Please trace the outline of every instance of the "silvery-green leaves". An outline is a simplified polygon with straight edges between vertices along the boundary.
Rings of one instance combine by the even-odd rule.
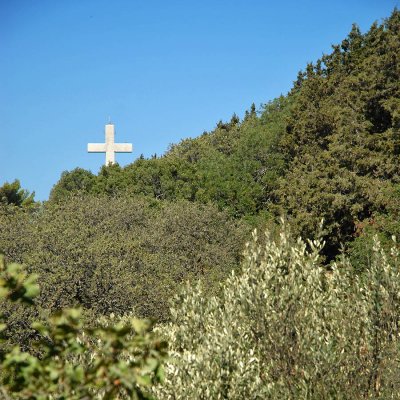
[[[172,312],[173,323],[161,329],[171,345],[171,359],[167,366],[166,385],[156,388],[160,399],[331,399],[398,398],[400,392],[399,339],[398,327],[400,311],[400,280],[395,248],[389,261],[376,239],[374,250],[374,261],[363,276],[357,276],[349,262],[344,256],[327,268],[321,264],[319,255],[324,243],[317,239],[306,242],[292,237],[287,226],[283,223],[280,235],[276,240],[267,232],[265,239],[260,240],[256,231],[246,248],[241,272],[232,274],[222,286],[220,295],[209,299],[205,297],[201,285],[186,290],[179,298]]]

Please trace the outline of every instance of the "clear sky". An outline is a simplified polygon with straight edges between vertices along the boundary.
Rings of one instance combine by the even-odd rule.
[[[36,199],[45,200],[62,171],[82,167],[96,173],[104,162],[104,154],[90,154],[86,152],[87,142],[104,142],[104,125],[110,116],[116,127],[116,142],[133,142],[133,154],[117,154],[117,161],[122,165],[132,162],[142,153],[146,156],[164,153],[170,144],[214,128],[219,119],[228,120],[235,111],[241,117],[254,101],[257,106],[288,92],[299,70],[329,51],[331,46],[345,38],[355,21],[364,33],[373,22],[389,16],[395,6],[399,7],[399,0],[272,0],[201,0],[156,0],[0,0],[0,184],[19,178],[23,187],[36,193]]]

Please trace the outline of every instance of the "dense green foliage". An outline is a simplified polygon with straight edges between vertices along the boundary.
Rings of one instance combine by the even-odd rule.
[[[307,236],[314,232],[320,216],[325,216],[327,232],[331,237],[328,250],[334,256],[341,243],[352,240],[358,224],[388,216],[390,220],[399,220],[399,198],[400,171],[399,167],[400,133],[400,13],[396,10],[390,18],[381,25],[374,24],[368,33],[363,36],[355,25],[349,35],[340,45],[334,47],[332,53],[324,56],[314,64],[308,65],[305,73],[300,76],[297,85],[293,90],[296,96],[296,103],[288,120],[287,133],[282,140],[282,148],[290,163],[289,169],[278,191],[280,202],[287,213],[293,216],[294,221],[300,232]]]
[[[26,190],[21,188],[19,180],[15,180],[15,181],[11,183],[5,182],[0,188],[0,204],[11,204],[20,207],[30,207],[34,205],[34,193],[30,193]]]
[[[283,97],[267,106],[262,118],[258,119],[254,111],[241,124],[235,115],[228,124],[219,123],[214,133],[204,133],[200,138],[183,140],[179,145],[173,145],[162,158],[140,159],[122,169],[119,165],[103,167],[97,176],[78,168],[70,172],[65,172],[53,189],[50,198],[51,203],[60,201],[70,193],[83,190],[88,193],[115,195],[119,193],[134,196],[140,194],[162,200],[174,201],[184,199],[205,204],[213,202],[221,209],[227,209],[231,215],[238,217],[245,215],[254,215],[260,211],[268,193],[276,186],[277,177],[283,173],[283,159],[276,149],[278,134],[284,130],[282,118],[286,115],[290,100]]]
[[[361,227],[371,224],[387,237],[400,233],[399,221],[400,146],[400,12],[396,10],[381,25],[375,24],[363,35],[355,24],[348,36],[340,45],[333,46],[332,54],[327,54],[300,73],[290,93],[265,105],[257,112],[254,104],[241,122],[235,114],[229,123],[219,122],[214,131],[172,146],[161,158],[139,159],[124,168],[117,166],[103,167],[97,176],[80,169],[64,173],[51,194],[51,201],[59,201],[72,191],[81,190],[97,194],[101,193],[130,195],[143,194],[158,199],[176,200],[181,199],[202,203],[212,202],[238,219],[243,217],[257,224],[272,216],[286,213],[300,235],[311,237],[316,233],[319,217],[325,217],[325,235],[329,240],[323,251],[330,261],[338,254],[341,245],[349,243],[364,232]]]
[[[276,241],[268,234],[262,245],[254,232],[252,241],[248,244],[241,273],[233,273],[225,283],[220,296],[208,297],[200,285],[181,294],[172,313],[172,323],[161,328],[170,344],[172,358],[167,367],[166,384],[159,387],[156,392],[160,399],[385,399],[400,399],[400,337],[398,328],[400,321],[400,269],[398,247],[395,243],[390,255],[386,255],[375,239],[371,263],[363,276],[356,276],[347,257],[341,257],[328,271],[322,266],[320,254],[323,244],[319,239],[307,243],[293,239],[285,225]]]
[[[153,399],[149,391],[152,384],[162,381],[164,373],[162,363],[166,356],[166,343],[157,339],[150,331],[151,326],[149,321],[125,318],[119,321],[102,321],[93,329],[82,330],[82,316],[79,309],[64,309],[47,320],[45,324],[38,322],[32,325],[38,334],[37,346],[39,357],[22,351],[19,346],[11,348],[0,348],[0,382],[0,394],[2,399],[35,399],[39,400],[62,399],[72,400],[97,398],[104,399]],[[33,298],[40,292],[34,275],[27,275],[23,268],[17,264],[4,265],[4,260],[0,257],[0,300],[25,303],[33,305]],[[7,318],[0,328],[0,339],[7,326]]]
[[[15,207],[0,207],[0,250],[8,260],[26,264],[30,271],[39,275],[42,291],[37,303],[42,309],[54,311],[61,308],[81,305],[93,315],[107,315],[113,312],[120,315],[133,310],[139,316],[163,320],[168,317],[169,301],[176,293],[180,285],[187,280],[204,279],[211,293],[219,283],[239,262],[242,246],[248,231],[243,224],[231,220],[227,214],[210,205],[198,206],[186,201],[170,203],[142,198],[111,198],[104,196],[81,196],[77,195],[61,203],[49,204],[33,215]],[[17,315],[13,310],[8,314]]]

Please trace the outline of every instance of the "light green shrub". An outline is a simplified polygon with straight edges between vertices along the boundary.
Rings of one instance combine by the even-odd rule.
[[[318,239],[307,242],[292,239],[288,228],[283,226],[280,237],[274,241],[267,233],[263,246],[254,231],[252,241],[247,245],[241,273],[233,273],[222,288],[220,297],[207,298],[200,284],[194,289],[188,288],[180,297],[172,311],[173,323],[162,328],[171,346],[171,360],[168,365],[166,384],[157,388],[157,395],[162,399],[358,399],[372,398],[393,399],[400,397],[399,339],[400,279],[397,251],[393,249],[390,261],[381,249],[378,240],[374,244],[372,265],[365,276],[357,276],[344,256],[328,269],[321,265],[319,254],[324,244]]]

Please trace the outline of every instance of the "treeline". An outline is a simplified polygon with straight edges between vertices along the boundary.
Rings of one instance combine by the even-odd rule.
[[[162,157],[142,158],[123,168],[119,166],[103,167],[97,175],[81,169],[65,172],[51,192],[50,202],[58,202],[77,191],[95,194],[134,196],[143,194],[156,199],[174,201],[181,199],[203,204],[212,203],[235,218],[243,218],[256,226],[269,218],[273,218],[285,213],[300,235],[308,237],[315,235],[321,216],[325,219],[325,235],[329,240],[324,252],[328,260],[334,259],[342,245],[347,245],[371,231],[379,232],[387,238],[400,232],[399,220],[400,90],[400,68],[399,11],[395,10],[381,25],[375,23],[365,35],[354,25],[347,38],[316,62],[308,64],[305,71],[300,72],[290,93],[263,106],[257,111],[254,104],[241,121],[235,114],[228,123],[219,122],[213,132],[205,132],[196,139],[186,139],[170,148]]]
[[[219,209],[224,209],[237,218],[257,215],[263,208],[265,194],[275,187],[278,176],[283,174],[284,166],[282,157],[276,148],[279,134],[284,128],[278,115],[274,115],[272,120],[267,122],[259,120],[254,106],[242,122],[234,115],[229,123],[218,123],[216,130],[210,133],[204,133],[200,138],[183,140],[179,145],[172,145],[165,155],[148,159],[141,157],[131,164],[123,168],[118,165],[102,167],[98,176],[80,168],[64,173],[50,194],[50,202],[60,202],[72,193],[82,191],[93,194],[121,195],[128,196],[144,195],[161,200],[175,201],[181,199],[204,204],[211,203],[216,204]],[[271,110],[280,108],[287,100],[283,97],[268,106]]]

